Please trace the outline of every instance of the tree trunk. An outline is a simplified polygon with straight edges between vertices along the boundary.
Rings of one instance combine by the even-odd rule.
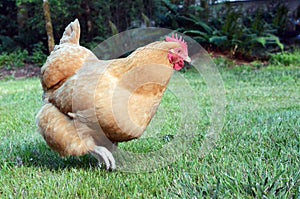
[[[90,8],[91,3],[90,0],[84,0],[81,5],[82,8],[84,8],[84,12],[85,13],[81,14],[81,18],[85,19],[83,20],[85,24],[83,24],[84,29],[85,27],[86,32],[85,36],[84,36],[87,42],[88,40],[88,42],[92,41],[93,37],[93,29],[94,29],[92,20],[91,11],[91,6]]]
[[[50,9],[48,0],[43,0],[43,7],[45,19],[46,26],[46,30],[48,38],[48,45],[49,53],[51,53],[54,48],[55,44],[53,33],[53,29],[51,19]]]

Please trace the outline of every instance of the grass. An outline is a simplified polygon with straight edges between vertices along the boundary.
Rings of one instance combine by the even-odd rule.
[[[197,134],[188,150],[174,162],[164,167],[150,173],[144,172],[131,173],[118,171],[114,172],[107,172],[96,167],[96,161],[88,155],[80,158],[72,157],[63,160],[54,152],[50,150],[38,133],[35,124],[35,116],[41,105],[41,87],[38,79],[30,79],[14,81],[0,81],[0,198],[175,198],[300,198],[300,192],[300,91],[300,67],[285,67],[273,66],[265,68],[253,69],[246,67],[239,67],[231,69],[220,68],[226,91],[227,104],[225,122],[217,144],[209,154],[203,157],[199,157],[198,152],[204,137],[201,133]],[[152,136],[147,133],[141,140],[120,144],[122,149],[138,152],[145,152],[158,150],[166,143],[176,135],[176,120],[178,103],[170,91],[165,97],[162,106],[166,111],[157,116],[158,125],[151,129],[162,128],[161,132],[171,132]],[[209,122],[210,105],[204,80],[194,71],[189,71],[183,74],[193,88],[200,93],[197,99],[199,106],[201,120],[196,122],[199,131],[206,132]],[[159,123],[160,118],[165,118],[164,123]],[[171,112],[175,106],[176,111]]]

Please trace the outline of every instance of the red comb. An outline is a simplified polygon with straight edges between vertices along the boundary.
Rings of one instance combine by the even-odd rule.
[[[178,37],[178,36],[179,35],[175,34],[176,35],[172,34],[172,37],[167,36],[166,39],[167,42],[176,42],[180,43],[183,48],[187,50],[187,44],[184,40],[182,36]]]
[[[182,36],[178,37],[178,36],[179,35],[175,34],[176,35],[172,34],[172,37],[167,36],[166,39],[167,42],[177,42],[181,44],[186,46],[187,44],[184,40]]]

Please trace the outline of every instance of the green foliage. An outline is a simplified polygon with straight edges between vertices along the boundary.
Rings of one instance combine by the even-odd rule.
[[[259,43],[264,47],[266,47],[268,45],[273,44],[277,45],[280,49],[281,50],[283,51],[284,49],[284,45],[282,44],[277,36],[270,34],[265,35],[267,36],[261,37],[257,37],[257,36],[250,41],[253,41],[253,43]]]
[[[123,1],[111,0],[90,1],[84,0],[68,0],[64,1],[56,0],[49,0],[54,36],[56,43],[58,43],[66,26],[77,18],[79,19],[81,27],[81,44],[88,45],[89,43],[100,42],[112,34],[109,21],[115,24],[117,30],[121,32],[129,28],[140,27],[146,20],[145,16],[149,17],[148,25],[152,21],[156,14],[155,10],[160,1],[148,1],[144,0],[132,1],[127,0]],[[41,43],[46,47],[47,45],[47,37],[45,27],[44,15],[41,0],[9,0],[0,2],[0,26],[5,28],[0,29],[0,53],[5,52],[12,52],[18,48],[25,49],[31,54],[36,44]],[[43,50],[44,54],[47,52]]]
[[[226,36],[211,36],[209,39],[209,43],[210,43],[218,47],[223,46],[225,46],[228,41],[228,37]]]
[[[5,51],[10,53],[18,49],[26,49],[30,54],[33,49],[33,45],[43,40],[45,47],[47,42],[46,40],[47,38],[45,32],[44,18],[42,6],[42,1],[38,0],[18,0],[20,1],[12,0],[2,2],[0,18],[0,26],[5,28],[0,29],[0,54]]]
[[[287,8],[279,3],[280,4],[271,5],[269,11],[264,11],[260,8],[255,12],[247,9],[242,6],[237,6],[234,4],[228,3],[224,4],[213,6],[208,10],[203,8],[201,9],[194,9],[187,13],[183,13],[177,12],[172,19],[176,20],[177,27],[173,27],[192,37],[203,45],[209,48],[215,48],[222,51],[229,51],[233,56],[236,54],[245,56],[253,59],[269,57],[269,52],[274,51],[284,51],[284,46],[276,34],[282,31],[286,25],[287,11],[286,13]],[[168,0],[166,4],[172,13],[174,13],[175,6]],[[209,15],[208,20],[204,17],[202,15]],[[278,20],[275,23],[276,16]],[[279,19],[283,19],[280,22]]]
[[[292,53],[287,52],[285,53],[272,54],[270,60],[271,64],[275,65],[286,66],[300,66],[300,50],[296,50]]]
[[[240,39],[243,34],[244,28],[243,30],[243,25],[241,20],[243,10],[241,9],[236,10],[229,5],[231,4],[228,4],[228,5],[225,12],[226,13],[226,17],[224,17],[223,26],[222,24],[221,29],[220,31],[224,34],[231,40],[235,39],[236,40]]]
[[[65,28],[68,24],[76,18],[79,19],[81,26],[81,44],[88,47],[91,47],[104,40],[111,35],[132,28],[146,26],[150,26],[155,23],[156,26],[173,29],[184,33],[192,37],[205,47],[223,51],[229,51],[233,56],[241,54],[255,59],[269,57],[269,52],[277,51],[281,51],[285,48],[278,37],[283,34],[286,29],[288,22],[287,14],[288,10],[285,6],[277,1],[272,1],[267,8],[260,8],[254,11],[235,4],[228,3],[213,5],[208,5],[206,1],[200,1],[201,6],[192,3],[194,1],[172,0],[157,0],[149,1],[145,0],[131,1],[127,0],[123,1],[111,0],[106,1],[68,0],[64,1],[56,0],[49,0],[55,40],[57,44]],[[18,49],[26,49],[30,55],[33,55],[34,62],[40,63],[44,59],[42,54],[47,52],[47,39],[42,4],[42,0],[10,0],[0,2],[1,15],[0,13],[0,26],[5,28],[0,29],[0,53],[5,52],[11,53]],[[45,47],[38,51],[34,50],[36,46],[41,44]]]
[[[273,21],[273,24],[277,30],[277,31],[279,34],[283,32],[286,28],[286,27],[288,20],[287,13],[288,15],[288,10],[286,6],[279,4],[276,7]]]
[[[149,18],[148,19],[148,15],[147,17],[143,12],[142,14],[143,22],[146,27],[150,27],[151,26],[151,22]]]
[[[44,53],[45,51],[46,50],[44,45],[41,42],[36,44],[35,43],[34,48],[32,54],[29,58],[32,63],[36,65],[41,66],[43,65],[47,58],[47,55]]]
[[[8,69],[11,69],[17,67],[17,68],[24,67],[26,63],[35,65],[42,66],[45,61],[46,61],[47,55],[44,53],[45,49],[44,45],[41,43],[39,43],[34,45],[34,49],[32,50],[32,54],[30,55],[27,50],[23,50],[19,49],[11,53],[3,52],[0,56],[0,68],[6,67],[4,68]]]
[[[247,19],[249,20],[251,28],[254,33],[259,35],[262,32],[264,32],[264,27],[265,23],[264,25],[263,15],[263,11],[260,9],[258,9],[256,14],[253,20],[253,17],[248,17]]]
[[[23,67],[25,63],[28,58],[28,54],[27,50],[20,50],[20,49],[14,52],[9,54],[4,52],[0,56],[0,68],[4,67],[8,69],[10,69],[14,67]]]
[[[113,22],[109,21],[109,25],[111,29],[112,35],[115,35],[119,33],[119,32],[116,26]]]

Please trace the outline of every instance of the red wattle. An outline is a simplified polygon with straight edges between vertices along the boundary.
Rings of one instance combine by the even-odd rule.
[[[184,62],[183,60],[178,58],[176,55],[176,58],[173,54],[169,53],[168,56],[169,61],[172,65],[173,63],[173,69],[177,71],[181,70],[184,66]]]

